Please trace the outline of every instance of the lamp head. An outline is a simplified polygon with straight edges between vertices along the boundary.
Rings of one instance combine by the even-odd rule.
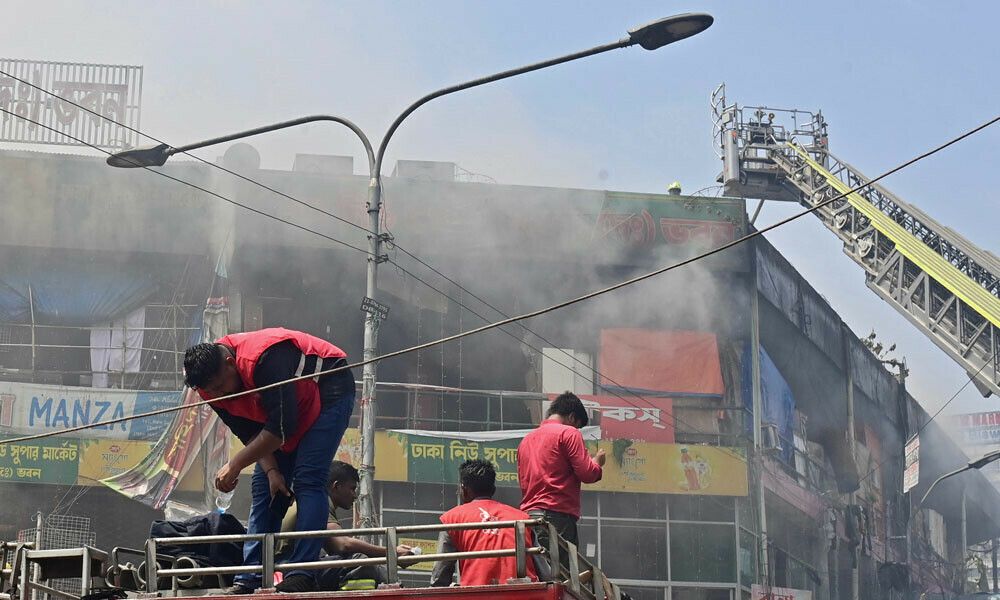
[[[1000,451],[995,451],[985,455],[982,457],[969,462],[969,468],[974,469],[980,469],[990,463],[1000,459]]]
[[[106,162],[110,166],[120,168],[135,168],[155,166],[162,166],[174,152],[173,148],[166,144],[158,144],[160,145],[140,147],[116,153],[108,157]]]
[[[705,13],[685,13],[664,18],[639,26],[628,31],[630,40],[648,50],[654,50],[677,41],[693,36],[709,28],[714,23],[714,17]]]

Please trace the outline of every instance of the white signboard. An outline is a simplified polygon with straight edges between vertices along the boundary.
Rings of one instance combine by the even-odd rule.
[[[811,591],[766,586],[754,584],[751,589],[751,600],[812,600],[813,596]]]
[[[951,422],[959,437],[959,442],[963,447],[977,445],[1000,445],[1000,411],[986,412],[957,415],[951,418]]]
[[[178,405],[181,399],[180,392],[161,392],[118,390],[8,382],[0,382],[0,436],[17,436],[53,432],[147,412]],[[172,418],[172,412],[161,415],[90,428],[69,434],[75,438],[95,438],[152,441],[157,440]]]
[[[142,67],[136,66],[88,64],[8,59],[0,60],[0,141],[64,145],[93,145],[104,148],[124,149],[137,145],[136,134],[123,126],[138,129],[142,80]]]
[[[919,480],[919,436],[914,436],[905,444],[905,467],[903,479],[903,492],[906,493],[918,484]]]

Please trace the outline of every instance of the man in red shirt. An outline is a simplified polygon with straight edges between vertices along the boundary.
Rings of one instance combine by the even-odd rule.
[[[495,490],[495,469],[489,461],[478,459],[465,461],[459,468],[460,488],[463,504],[444,513],[440,519],[442,523],[447,524],[524,520],[529,518],[526,513],[505,504],[492,500]],[[515,528],[497,528],[489,529],[442,531],[439,538],[439,553],[515,549]],[[459,561],[461,587],[506,583],[509,579],[516,578],[516,557],[476,558]],[[435,563],[430,584],[435,587],[449,586],[452,581],[456,561],[440,561]],[[536,581],[539,570],[547,574],[547,570],[538,560],[538,555],[534,555],[526,564],[528,577]],[[532,536],[530,530],[526,532],[526,546],[531,547]]]
[[[276,495],[294,496],[297,507],[296,531],[325,530],[328,512],[327,483],[329,468],[351,416],[355,399],[355,380],[348,369],[213,403],[211,407],[245,446],[216,474],[215,485],[220,492],[233,492],[242,469],[256,463],[251,482],[252,501],[247,533],[278,533],[288,504],[271,506]],[[212,343],[197,344],[187,350],[184,357],[185,383],[208,400],[347,365],[346,355],[340,348],[308,334],[279,327],[228,335]],[[316,590],[316,571],[290,571],[276,588],[281,592],[307,592]],[[296,563],[317,561],[323,542],[321,538],[297,539],[288,562]],[[234,583],[224,594],[251,594],[262,584],[259,572],[236,575]],[[244,542],[244,565],[261,565],[261,542]]]
[[[589,419],[581,400],[569,391],[557,397],[549,406],[546,420],[523,439],[518,448],[518,476],[523,496],[520,508],[533,517],[541,516],[554,525],[561,537],[574,544],[578,544],[577,522],[580,517],[580,499],[581,483],[595,483],[601,479],[606,458],[604,450],[598,450],[593,459],[588,455],[580,429],[588,424]],[[548,547],[548,528],[539,528],[537,534],[539,546]]]

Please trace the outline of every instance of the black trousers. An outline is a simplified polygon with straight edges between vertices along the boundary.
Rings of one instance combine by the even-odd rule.
[[[531,510],[527,513],[532,517],[543,517],[550,523],[554,525],[558,534],[567,541],[577,546],[578,542],[577,519],[571,515],[559,512],[547,510]],[[535,534],[538,545],[547,548],[549,543],[549,533],[547,527],[538,527]]]

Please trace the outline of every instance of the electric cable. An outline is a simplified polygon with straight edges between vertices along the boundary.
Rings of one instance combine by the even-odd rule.
[[[270,218],[290,226],[313,234],[337,244],[370,256],[369,251],[307,227],[268,213],[228,198],[218,193],[193,183],[188,182],[163,172],[130,161],[136,166],[170,180],[186,185],[231,204],[265,217]],[[0,112],[26,120],[36,125],[66,136],[73,140],[110,155],[113,153],[55,128],[33,120],[1,107]]]
[[[187,151],[181,153],[210,166],[221,170],[238,178],[302,205],[369,234],[373,234],[373,232],[364,227],[339,216],[307,203],[229,169],[223,166],[202,158]],[[60,96],[36,84],[1,70],[0,74],[10,78],[20,83],[31,87],[61,101],[74,106],[143,137],[168,146],[172,146],[166,142],[126,124],[116,121],[104,114],[82,105],[74,101]],[[52,130],[58,133],[65,133],[57,130]]]
[[[273,216],[251,208],[213,192],[211,192],[201,187],[178,178],[167,175],[159,171],[155,171],[148,167],[142,167],[145,169],[164,176],[172,180],[192,187],[201,191],[204,191],[233,204],[256,212],[266,217],[273,218],[279,221],[305,230],[331,240],[345,245],[349,245],[336,239],[300,226],[296,224]],[[453,298],[420,278],[400,265],[395,265],[404,273],[411,276],[416,280],[425,285],[468,310],[489,324],[489,320]],[[43,124],[20,115],[16,115],[0,107],[0,112],[2,112],[16,116],[55,132],[64,135],[69,138],[110,155],[112,153],[80,139]],[[497,327],[502,331],[512,337],[520,343],[523,343],[537,352],[541,353],[541,350],[523,341],[501,327]],[[623,397],[608,388],[607,391],[633,408],[640,408]],[[596,383],[592,379],[563,363],[556,362],[562,366],[569,369],[592,383]],[[171,407],[171,410],[181,410],[202,405],[195,402],[195,404],[179,405],[175,407]],[[137,415],[133,415],[130,419],[138,419],[162,413],[156,412],[151,413],[145,413]],[[689,424],[685,423],[675,415],[672,416],[675,423],[671,425],[676,429],[676,422],[679,421],[683,424],[692,427]],[[656,408],[649,400],[629,390],[629,391],[647,402],[651,407]],[[87,427],[96,427],[102,424],[96,423]],[[693,428],[693,433],[705,433],[697,431],[697,428]],[[8,442],[15,441],[21,441],[20,438],[13,440],[8,440]],[[65,433],[72,430],[65,430],[67,431],[55,432],[56,433]],[[376,362],[376,358],[367,362]],[[563,350],[559,349],[565,354],[569,354]],[[362,365],[368,363],[360,363],[356,366]],[[366,251],[362,250],[360,251],[370,254]],[[284,383],[292,382],[290,380]],[[354,249],[360,250],[358,247]]]
[[[660,408],[647,398],[620,384],[564,350],[523,324],[517,323],[523,330],[534,335],[557,351],[605,379],[613,385],[631,394],[636,398],[642,400],[651,408]],[[166,143],[137,129],[121,123],[80,104],[57,95],[37,85],[0,70],[0,74],[6,75],[38,90],[82,109],[110,122],[160,143]],[[218,168],[253,184],[292,200],[297,203],[343,222],[347,221],[331,213],[269,187],[259,182],[184,151],[182,152],[210,166]],[[389,241],[388,245],[403,252],[419,263],[473,297],[505,318],[509,316],[460,284],[393,241]],[[398,269],[488,323],[489,319],[425,281],[395,261],[389,260]],[[591,378],[568,365],[555,360],[559,365],[570,370],[611,395],[621,400],[633,408],[641,408],[616,392],[599,384]],[[109,155],[114,154],[107,150],[23,116],[17,115],[30,122]],[[212,194],[239,207],[245,208],[287,224],[294,226],[298,225],[246,206],[217,194]],[[500,330],[541,355],[542,351],[500,327]],[[672,414],[674,422],[670,424],[675,430],[677,421],[692,428],[692,432],[708,435],[715,435],[699,431]],[[203,191],[207,190],[178,178],[167,176],[173,180]],[[304,229],[311,232],[366,253],[370,253],[308,229]],[[152,171],[150,167],[144,166],[144,169]],[[137,166],[139,164],[125,158]],[[153,171],[162,175],[166,175],[159,171]],[[360,228],[370,233],[368,229]],[[383,225],[385,216],[383,211]],[[380,191],[384,192],[380,185]]]
[[[61,434],[124,421],[182,410],[255,393],[280,386],[377,362],[484,332],[514,322],[532,318],[556,311],[646,280],[717,254],[796,220],[848,195],[863,189],[923,159],[935,154],[976,133],[1000,121],[998,116],[928,151],[901,164],[870,180],[768,226],[737,239],[689,258],[655,270],[550,306],[439,339],[391,352],[355,363],[286,380],[224,396],[177,407],[172,407],[146,413],[50,432],[3,440],[0,445],[43,438]]]
[[[268,186],[260,182],[184,150],[182,153],[212,167],[223,171],[310,209],[357,228],[373,236],[373,231],[367,229],[325,210]],[[161,144],[170,145],[166,142],[69,99],[64,98],[36,84],[1,70],[0,73],[34,89],[72,105],[91,114],[132,132]],[[502,311],[415,255],[397,243],[390,237],[386,244],[400,251],[493,310],[504,318],[509,318],[509,315]],[[657,408],[654,404],[644,397],[613,380],[551,342],[521,323],[517,323],[523,330],[534,335],[546,344],[607,380],[614,386],[627,391],[637,398],[643,400],[652,408]],[[469,311],[488,324],[490,320],[474,311],[469,307],[451,297],[398,264],[395,260],[387,259],[390,263],[406,274]],[[596,382],[568,366],[557,361],[559,365],[569,369],[592,384],[602,387]],[[516,340],[542,355],[541,350],[528,344],[505,330],[500,329]],[[63,133],[68,137],[110,155],[111,153],[101,148]],[[602,389],[625,402],[634,408],[640,408],[607,388]],[[386,220],[386,211],[382,211],[382,226],[388,231]],[[62,133],[55,129],[35,123],[57,133]],[[385,198],[384,189],[379,183],[384,203]],[[230,200],[228,201],[244,208],[249,208]],[[188,183],[178,179],[174,179],[182,183]],[[152,170],[149,166],[144,169]],[[357,250],[361,249],[351,246]]]

